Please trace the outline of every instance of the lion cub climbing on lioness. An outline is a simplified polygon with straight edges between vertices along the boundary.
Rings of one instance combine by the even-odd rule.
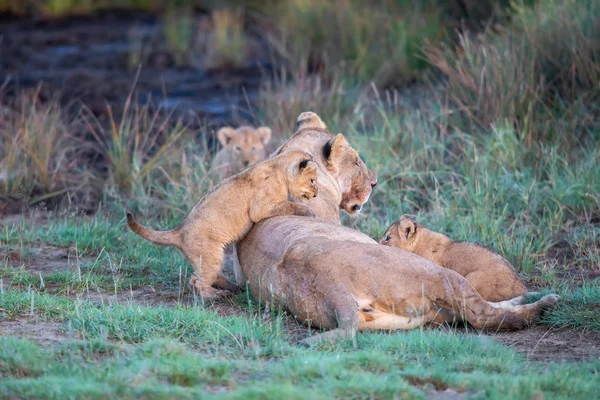
[[[220,272],[224,255],[224,246],[242,239],[255,223],[270,217],[289,214],[304,216],[315,216],[309,207],[292,200],[309,199],[317,196],[317,165],[313,160],[311,155],[302,151],[292,151],[259,163],[245,171],[224,181],[197,204],[193,208],[177,228],[165,231],[155,231],[147,228],[136,222],[131,214],[127,212],[127,222],[131,230],[147,240],[159,245],[174,246],[183,252],[194,268],[191,284],[199,291],[203,299],[215,298],[225,292],[213,288],[227,289],[232,286]]]
[[[380,243],[381,244],[400,248],[413,253],[460,274],[472,285],[485,300],[492,302],[499,302],[514,299],[527,293],[527,289],[519,279],[512,266],[508,261],[499,255],[477,244],[462,242],[455,242],[443,234],[431,231],[418,224],[415,218],[404,214],[400,219],[389,227]]]

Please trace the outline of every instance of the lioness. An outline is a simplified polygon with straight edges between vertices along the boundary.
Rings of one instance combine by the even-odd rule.
[[[250,166],[267,158],[266,146],[269,142],[271,138],[272,132],[269,127],[262,126],[255,129],[249,126],[242,126],[236,129],[229,127],[223,127],[217,133],[217,137],[222,147],[216,154],[211,165],[213,169],[221,179],[225,179],[242,171]]]
[[[288,199],[310,199],[317,196],[317,166],[310,154],[300,151],[292,151],[259,163],[245,171],[224,181],[202,200],[196,204],[178,227],[167,231],[157,231],[151,230],[137,223],[131,214],[127,212],[127,222],[131,230],[145,239],[157,244],[177,247],[187,258],[195,270],[190,284],[198,289],[203,299],[213,298],[225,294],[211,286],[215,284],[223,289],[228,287],[226,279],[220,274],[224,253],[224,246],[242,238],[255,223],[272,216],[290,214],[308,216],[314,216],[313,212],[307,206]]]
[[[445,235],[427,229],[418,223],[413,216],[403,215],[400,220],[393,223],[387,230],[380,244],[396,247],[411,252],[462,275],[477,291],[486,301],[497,302],[516,298],[527,293],[527,289],[519,279],[512,266],[506,259],[484,247],[472,243],[456,242]]]
[[[331,169],[331,141],[334,135],[326,131],[316,115],[311,113],[310,118],[299,117],[299,129],[278,152],[301,149],[311,152],[325,177],[319,176],[319,197],[307,202],[319,218],[310,219],[292,216],[281,216],[267,219],[255,225],[237,247],[239,263],[253,297],[264,303],[272,301],[307,324],[331,330],[306,341],[311,344],[322,340],[353,336],[356,330],[375,329],[411,329],[433,320],[444,320],[458,314],[477,327],[514,329],[522,327],[536,318],[544,307],[552,306],[557,300],[557,296],[547,296],[534,304],[513,306],[485,302],[463,277],[456,273],[403,250],[381,245],[362,233],[339,225],[339,207],[356,213],[368,199],[376,179],[362,162]],[[338,160],[356,157],[354,149],[347,145],[335,155]]]

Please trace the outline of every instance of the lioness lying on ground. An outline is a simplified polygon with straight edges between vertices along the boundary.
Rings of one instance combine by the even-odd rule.
[[[381,329],[408,329],[417,327],[431,321],[447,321],[459,316],[478,328],[502,329],[520,329],[537,318],[543,309],[556,303],[558,296],[547,296],[533,304],[512,306],[486,302],[461,275],[406,251],[388,246],[382,246],[362,233],[339,225],[339,208],[355,212],[367,201],[376,180],[348,143],[337,149],[334,164],[331,149],[335,136],[323,128],[325,124],[313,113],[304,113],[299,117],[298,131],[278,150],[278,154],[300,149],[312,152],[319,167],[319,196],[307,203],[319,218],[305,218],[293,216],[281,216],[267,219],[257,223],[237,246],[237,253],[242,274],[254,298],[264,303],[271,302],[290,312],[301,321],[309,325],[332,330],[309,339],[308,343],[353,336],[356,330]],[[352,160],[352,164],[339,164],[341,160]]]
[[[232,287],[220,272],[223,260],[225,246],[242,238],[255,223],[272,216],[289,214],[311,216],[315,214],[306,206],[289,199],[310,199],[317,196],[317,166],[310,154],[300,151],[294,151],[269,159],[254,166],[240,174],[226,180],[218,186],[193,208],[177,228],[166,231],[157,231],[151,230],[137,223],[131,214],[127,212],[127,222],[132,231],[153,243],[176,247],[183,252],[194,268],[194,272],[191,283],[199,291],[203,299],[213,298],[225,293],[212,287],[213,283],[223,290]]]
[[[263,126],[255,129],[248,126],[242,126],[236,129],[229,127],[223,127],[217,133],[217,137],[223,148],[216,153],[212,163],[212,168],[222,180],[242,171],[250,166],[267,158],[266,146],[270,141],[272,132],[270,128]]]
[[[499,255],[477,244],[462,242],[455,242],[445,235],[431,231],[419,224],[414,217],[404,215],[390,226],[381,240],[380,244],[396,247],[418,255],[446,268],[455,271],[465,278],[485,300],[495,302],[514,299],[527,293],[527,289],[519,279],[512,266],[508,261]]]

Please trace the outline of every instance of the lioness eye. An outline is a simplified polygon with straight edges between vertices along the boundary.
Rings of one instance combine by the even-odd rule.
[[[388,234],[384,239],[385,242],[389,242],[387,241],[391,240],[391,238]]]
[[[314,181],[316,180],[312,179],[309,181],[313,184],[316,182]]]
[[[235,150],[239,152],[240,151],[242,150],[241,147],[237,146],[236,145]]]

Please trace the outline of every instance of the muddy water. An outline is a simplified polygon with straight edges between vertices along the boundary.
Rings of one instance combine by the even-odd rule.
[[[4,94],[11,96],[19,89],[36,87],[41,84],[43,97],[60,94],[63,102],[81,101],[99,116],[105,113],[107,102],[117,111],[122,107],[136,79],[138,67],[142,65],[134,88],[141,102],[151,99],[154,104],[183,116],[192,121],[208,121],[212,126],[228,122],[253,121],[252,108],[256,100],[261,77],[269,68],[264,56],[265,52],[258,39],[243,65],[236,68],[208,69],[200,54],[189,48],[182,52],[176,41],[189,42],[190,35],[175,39],[175,48],[171,37],[171,46],[166,39],[167,30],[178,27],[166,25],[165,19],[154,16],[110,13],[90,18],[70,18],[65,20],[40,22],[6,17],[0,20],[0,85],[5,84]],[[192,39],[196,41],[206,35],[202,28],[207,15],[194,15],[190,28]]]

